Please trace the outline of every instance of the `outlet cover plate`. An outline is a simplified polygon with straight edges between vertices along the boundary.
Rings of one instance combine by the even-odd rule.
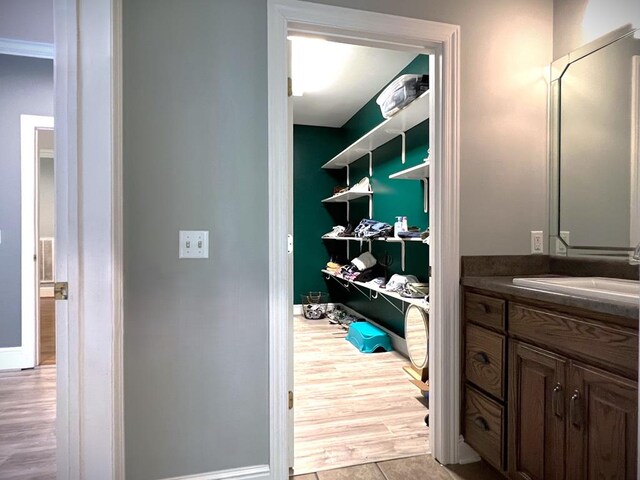
[[[196,259],[209,258],[209,231],[179,231],[179,259]]]
[[[531,254],[543,254],[544,248],[543,231],[531,231]]]

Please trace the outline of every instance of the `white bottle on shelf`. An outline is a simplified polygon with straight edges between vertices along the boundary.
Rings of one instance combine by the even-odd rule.
[[[399,238],[399,237],[398,233],[402,231],[403,225],[403,217],[397,215],[396,220],[396,221],[394,225],[394,237]]]

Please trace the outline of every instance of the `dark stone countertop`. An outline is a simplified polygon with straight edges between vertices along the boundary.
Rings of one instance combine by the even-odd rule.
[[[539,275],[495,276],[464,276],[460,282],[463,286],[540,301],[569,307],[573,307],[596,312],[638,320],[640,313],[640,306],[616,301],[586,298],[581,296],[550,292],[513,284],[513,278],[532,277],[556,277],[559,275]]]

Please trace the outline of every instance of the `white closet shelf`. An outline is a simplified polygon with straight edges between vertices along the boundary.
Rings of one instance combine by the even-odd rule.
[[[357,241],[361,242],[368,241],[366,242],[375,241],[381,241],[393,243],[411,242],[422,243],[426,243],[420,238],[408,238],[384,237],[375,238],[371,239],[358,237],[340,237],[322,236],[321,239],[326,240],[352,241]]]
[[[390,118],[386,120],[363,136],[336,156],[324,164],[322,168],[329,169],[340,169],[359,159],[368,153],[383,145],[397,136],[409,130],[429,118],[430,110],[430,91],[426,91],[406,107]]]
[[[389,175],[389,179],[408,180],[423,180],[429,177],[430,163],[427,159],[427,161],[413,167],[408,168],[393,174]]]
[[[362,282],[356,281],[348,280],[325,269],[321,269],[322,273],[339,281],[343,282],[367,289],[371,292],[375,292],[377,295],[370,298],[376,299],[378,294],[401,301],[402,302],[408,304],[416,305],[424,309],[429,313],[429,302],[423,299],[409,298],[401,296],[398,292],[390,292],[385,289]]]
[[[323,203],[330,203],[345,202],[359,198],[366,197],[370,197],[374,192],[365,192],[349,191],[337,194],[322,200]]]

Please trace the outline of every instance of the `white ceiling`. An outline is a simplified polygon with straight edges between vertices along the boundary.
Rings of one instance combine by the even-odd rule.
[[[335,44],[331,47],[345,49],[344,55],[348,58],[346,64],[348,68],[343,68],[341,62],[337,62],[327,65],[330,74],[334,79],[330,88],[314,92],[306,92],[300,97],[293,97],[293,119],[295,124],[331,127],[341,127],[361,108],[389,83],[416,57],[416,53],[410,53],[372,48],[368,47],[344,44]]]

